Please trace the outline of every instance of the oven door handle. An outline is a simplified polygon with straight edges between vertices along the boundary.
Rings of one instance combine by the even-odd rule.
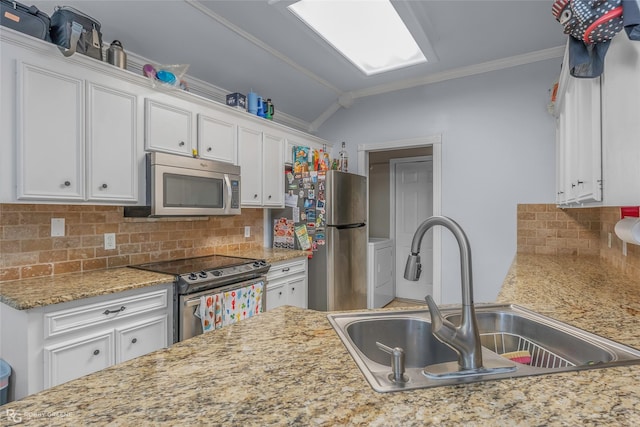
[[[230,174],[224,174],[224,179],[226,187],[226,196],[224,204],[224,212],[225,214],[229,214],[231,210],[232,198],[233,196],[231,182],[229,175]]]

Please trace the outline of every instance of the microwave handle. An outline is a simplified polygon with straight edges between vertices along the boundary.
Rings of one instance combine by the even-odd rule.
[[[228,174],[224,174],[224,179],[226,187],[227,192],[224,209],[225,214],[229,214],[230,212],[232,201],[233,194],[232,193],[232,189],[231,182],[230,178]]]

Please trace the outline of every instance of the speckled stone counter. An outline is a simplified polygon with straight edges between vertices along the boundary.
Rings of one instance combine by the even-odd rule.
[[[124,291],[173,281],[174,277],[170,275],[155,273],[127,267],[36,278],[4,282],[0,282],[0,302],[19,310],[22,310]],[[309,252],[294,250],[263,248],[259,249],[246,250],[241,253],[228,254],[249,258],[264,259],[271,263],[307,256]]]
[[[125,267],[119,268],[36,278],[4,282],[0,282],[0,302],[19,310],[23,310],[97,296],[120,292],[159,284],[173,282],[174,276],[150,272]]]
[[[282,307],[228,327],[190,339],[167,349],[144,356],[5,405],[0,412],[0,422],[9,425],[20,422],[30,425],[231,425],[254,426],[283,425],[301,426],[312,425],[332,426],[349,425],[392,426],[454,425],[480,426],[577,425],[640,426],[640,365],[489,382],[396,393],[379,394],[371,389],[329,324],[324,313],[290,307]],[[500,295],[500,301],[514,302],[637,347],[640,343],[640,281],[610,273],[596,260],[526,256],[517,256]]]
[[[307,257],[311,252],[299,250],[280,249],[268,248],[258,248],[254,249],[244,250],[238,253],[229,253],[229,255],[235,255],[250,258],[263,259],[270,263],[273,263],[301,257]],[[224,252],[215,252],[219,254],[227,254]]]

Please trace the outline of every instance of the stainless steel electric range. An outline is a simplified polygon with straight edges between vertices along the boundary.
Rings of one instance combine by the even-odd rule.
[[[150,271],[175,275],[174,308],[174,343],[202,333],[203,329],[201,320],[198,314],[198,308],[203,297],[244,288],[256,284],[266,285],[266,275],[271,265],[264,260],[223,255],[212,255],[201,257],[164,261],[135,265],[130,267]],[[262,292],[261,311],[266,309],[266,292]]]

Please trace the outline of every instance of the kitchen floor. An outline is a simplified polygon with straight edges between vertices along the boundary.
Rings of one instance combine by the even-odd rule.
[[[384,308],[392,308],[407,307],[422,306],[426,306],[425,302],[421,300],[416,300],[399,298],[395,298],[395,299],[385,306]]]

